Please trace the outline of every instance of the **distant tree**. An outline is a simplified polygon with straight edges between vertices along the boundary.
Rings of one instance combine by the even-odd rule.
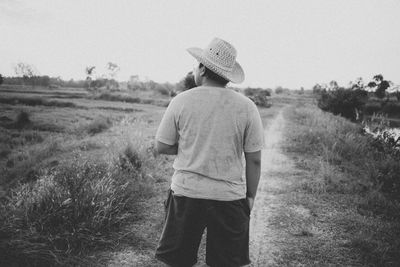
[[[353,89],[338,88],[337,90],[331,91],[322,91],[318,100],[318,107],[325,111],[329,111],[336,115],[340,114],[342,116],[352,120],[357,120],[362,119],[362,111],[368,99],[367,92],[364,90],[359,89],[351,90]]]
[[[197,86],[195,82],[194,76],[192,71],[190,71],[190,73],[189,71],[185,77],[184,76],[183,83],[185,90],[191,89]]]
[[[117,88],[118,90],[119,85],[117,81],[115,79],[116,76],[120,70],[120,68],[116,63],[108,62],[106,67],[108,72],[108,75],[109,79],[107,83],[107,89],[112,89]]]
[[[314,85],[312,89],[313,90],[313,94],[319,95],[324,90],[321,85],[317,83],[317,84]]]
[[[85,70],[87,84],[87,88],[90,90],[91,89],[92,79],[92,78],[94,74],[95,66],[87,66]]]
[[[335,90],[339,88],[338,83],[334,80],[333,80],[329,82],[329,88],[328,86],[329,90]]]
[[[3,77],[0,73],[0,85],[2,85],[4,81]]]
[[[284,91],[283,87],[279,86],[275,88],[275,92],[276,94],[280,94],[284,92]]]
[[[176,84],[176,90],[179,91],[185,91],[193,88],[196,87],[196,86],[193,73],[194,72],[190,71]]]
[[[355,90],[359,89],[363,90],[365,86],[364,83],[363,78],[361,77],[357,77],[355,81],[350,83],[351,85],[351,89]]]
[[[35,84],[31,77],[33,77],[37,75],[37,72],[34,66],[26,63],[20,62],[14,67],[15,74],[20,77],[22,77],[23,85],[24,85],[30,81],[32,81],[32,86],[35,86]]]
[[[386,80],[384,80],[383,75],[379,74],[377,76],[376,74],[373,78],[374,81],[369,83],[368,86],[371,87],[370,85],[374,85],[375,83],[376,89],[375,94],[378,98],[382,98],[381,99],[385,97],[386,89],[390,87],[390,82]]]

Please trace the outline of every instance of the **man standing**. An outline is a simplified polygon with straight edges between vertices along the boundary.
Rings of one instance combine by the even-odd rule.
[[[179,94],[172,100],[163,117],[156,135],[156,148],[158,153],[164,154],[177,155],[173,165],[175,171],[172,178],[171,187],[166,204],[166,218],[159,245],[156,251],[156,258],[170,266],[177,267],[192,267],[197,261],[197,254],[203,231],[207,227],[206,256],[206,264],[213,267],[235,267],[249,264],[249,220],[260,177],[261,151],[263,144],[263,129],[261,119],[256,106],[250,99],[226,87],[228,82],[241,83],[244,79],[244,71],[236,61],[236,50],[231,44],[216,37],[205,49],[189,48],[188,52],[198,61],[193,73],[197,87]],[[245,160],[245,178],[242,177],[243,169],[243,153]]]

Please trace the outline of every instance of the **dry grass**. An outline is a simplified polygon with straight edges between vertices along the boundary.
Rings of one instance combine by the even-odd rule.
[[[303,254],[303,260],[313,265],[310,260],[317,255],[326,261],[325,264],[341,265],[347,262],[343,257],[352,258],[350,265],[395,266],[400,265],[400,258],[398,252],[400,248],[400,204],[397,196],[391,192],[397,191],[397,184],[400,180],[400,161],[389,154],[380,152],[369,137],[362,135],[361,127],[342,118],[321,111],[313,105],[301,105],[290,109],[285,115],[289,121],[288,126],[286,151],[290,153],[297,164],[297,167],[307,172],[308,176],[304,177],[298,182],[300,191],[297,200],[303,205],[310,205],[310,198],[315,203],[314,212],[319,218],[312,223],[319,229],[332,229],[333,242],[326,239],[323,243],[310,243],[309,253]],[[324,202],[325,210],[317,210]],[[287,250],[287,257],[295,257],[290,255],[292,250]],[[303,243],[304,248],[308,247]]]
[[[141,241],[139,229],[131,229],[131,225],[141,226],[140,218],[148,207],[144,200],[154,197],[153,191],[163,190],[166,181],[166,159],[155,159],[148,149],[154,137],[154,133],[162,114],[159,107],[153,106],[112,101],[91,100],[82,98],[71,100],[73,105],[65,107],[49,100],[42,100],[38,97],[24,102],[27,97],[18,97],[18,103],[8,96],[14,101],[0,107],[2,114],[0,125],[0,166],[3,171],[0,183],[0,266],[13,266],[96,265],[98,259],[86,257],[104,249],[109,250],[126,244],[143,246],[147,241]],[[84,106],[87,108],[73,108]]]

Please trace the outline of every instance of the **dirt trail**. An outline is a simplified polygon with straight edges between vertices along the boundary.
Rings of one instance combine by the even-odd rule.
[[[250,257],[253,263],[249,266],[273,266],[277,264],[274,259],[279,253],[279,242],[286,234],[276,228],[276,222],[271,221],[273,217],[271,215],[282,210],[284,201],[281,201],[283,196],[282,193],[288,185],[288,181],[283,179],[282,175],[293,170],[293,163],[282,152],[280,148],[280,143],[283,135],[284,119],[281,110],[265,131],[265,148],[262,152],[262,172],[257,195],[251,216],[250,227]]]

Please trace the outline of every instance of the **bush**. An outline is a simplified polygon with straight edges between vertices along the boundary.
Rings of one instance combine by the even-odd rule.
[[[271,105],[269,102],[267,96],[268,98],[271,94],[270,91],[265,89],[259,88],[247,88],[244,90],[244,94],[250,98],[257,106],[264,107],[270,107]]]
[[[85,126],[85,129],[88,134],[93,135],[100,133],[108,129],[112,126],[112,123],[110,118],[100,117],[96,117],[92,122]]]
[[[21,111],[17,116],[15,123],[17,126],[22,127],[23,127],[31,123],[30,119],[29,118],[29,114],[27,112],[23,111]]]
[[[329,111],[336,115],[340,115],[344,117],[352,120],[356,120],[357,116],[357,111],[363,110],[368,97],[366,91],[358,89],[354,90],[342,88],[338,88],[337,90],[329,91],[321,91],[320,96],[318,100],[318,107],[325,111]]]
[[[283,88],[279,86],[279,87],[276,88],[275,91],[276,94],[281,94],[285,91],[284,90]]]
[[[162,95],[168,96],[170,95],[170,91],[164,86],[160,84],[158,84],[155,86],[155,90]]]
[[[271,96],[271,94],[270,90],[266,89],[258,88],[253,88],[247,87],[249,88],[244,89],[244,94],[247,96],[255,96],[257,95],[267,97]]]
[[[76,157],[72,162],[64,164],[55,170],[43,174],[36,182],[23,185],[13,190],[9,198],[6,202],[1,203],[0,224],[0,266],[33,266],[76,265],[88,265],[78,257],[92,249],[116,244],[118,236],[109,235],[124,223],[138,217],[138,202],[146,193],[147,187],[144,182],[142,172],[122,168],[119,160],[111,162],[96,162],[84,160],[80,157]]]
[[[267,97],[260,95],[257,95],[253,96],[249,96],[250,99],[258,106],[267,108],[271,107],[271,103],[269,102]]]

